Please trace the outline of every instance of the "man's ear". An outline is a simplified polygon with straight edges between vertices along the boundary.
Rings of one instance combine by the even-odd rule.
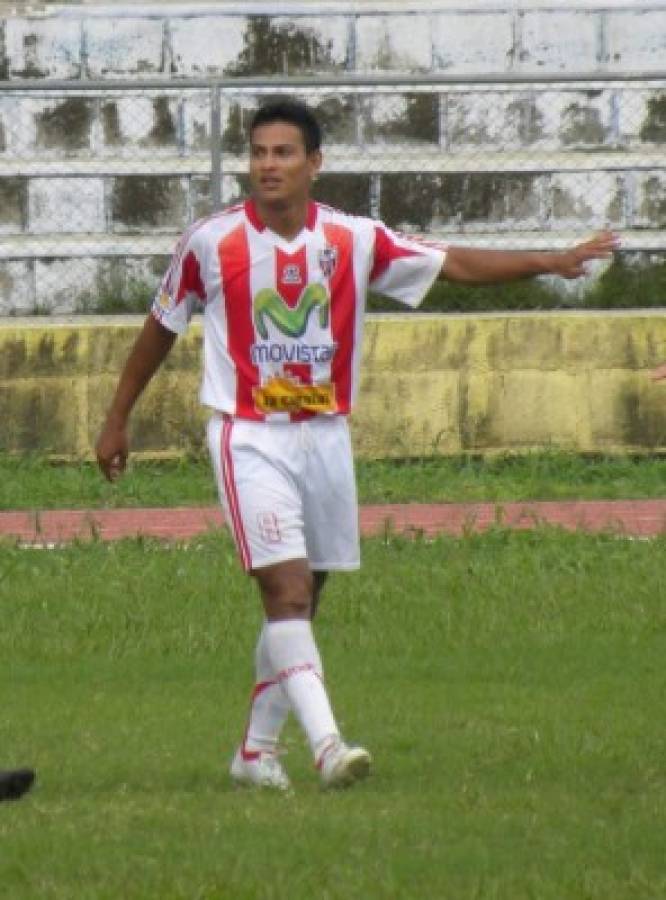
[[[314,182],[321,169],[323,160],[321,150],[316,150],[309,154],[308,158],[309,160],[311,177]]]

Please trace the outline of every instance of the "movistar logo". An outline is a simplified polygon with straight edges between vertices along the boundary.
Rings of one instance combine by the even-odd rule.
[[[296,306],[290,309],[275,290],[268,288],[260,290],[254,299],[253,307],[255,328],[262,339],[268,340],[267,317],[283,333],[294,339],[302,337],[305,332],[310,315],[318,307],[319,327],[327,328],[329,316],[330,299],[326,289],[322,284],[309,284],[301,295]]]

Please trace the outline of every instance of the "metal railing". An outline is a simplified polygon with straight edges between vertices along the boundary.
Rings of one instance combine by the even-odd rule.
[[[40,312],[72,313],[140,308],[153,291],[178,234],[194,219],[240,198],[247,190],[247,126],[256,107],[267,98],[288,93],[308,101],[317,112],[324,128],[324,169],[316,185],[317,198],[352,212],[381,218],[394,228],[449,240],[504,247],[560,246],[599,227],[621,229],[627,253],[660,255],[666,250],[666,76],[633,74],[616,77],[569,75],[556,79],[502,75],[479,77],[338,77],[78,82],[9,82],[0,84],[0,315]]]

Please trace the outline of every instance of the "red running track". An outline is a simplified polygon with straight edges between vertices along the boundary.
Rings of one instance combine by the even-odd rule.
[[[666,532],[666,499],[652,500],[512,502],[502,503],[378,505],[361,507],[361,530],[364,535],[390,533],[434,535],[442,533],[454,535],[482,531],[496,524],[515,529],[526,529],[549,523],[569,530],[604,531],[642,538],[653,537]],[[223,525],[220,509],[213,507],[192,508],[20,511],[0,512],[0,535],[27,545],[50,545],[89,539],[113,540],[140,535],[167,540],[185,540]]]

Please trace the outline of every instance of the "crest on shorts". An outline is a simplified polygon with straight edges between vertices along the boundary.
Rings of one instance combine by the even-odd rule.
[[[263,542],[274,544],[282,542],[282,536],[278,516],[273,512],[259,512],[257,515],[257,522],[260,535]]]
[[[338,252],[336,247],[327,246],[319,251],[318,258],[320,269],[326,278],[330,278],[333,274],[337,265],[338,257]]]

